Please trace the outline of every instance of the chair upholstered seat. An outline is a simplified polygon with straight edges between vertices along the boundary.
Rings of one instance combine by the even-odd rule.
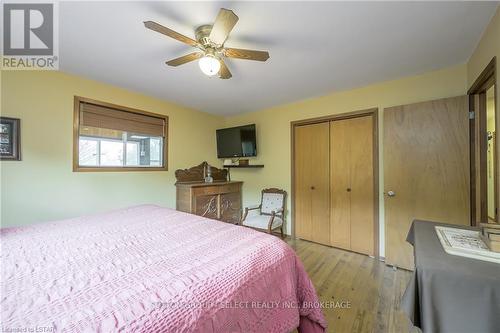
[[[271,216],[265,215],[252,215],[254,216],[249,216],[243,221],[243,225],[246,226],[254,228],[263,229],[268,229],[268,227]],[[274,220],[273,221],[271,230],[279,227],[283,224],[283,220],[279,217],[275,216]]]

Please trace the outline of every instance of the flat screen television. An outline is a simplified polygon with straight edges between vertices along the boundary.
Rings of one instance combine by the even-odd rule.
[[[257,155],[255,123],[250,125],[248,125],[230,128],[219,129],[216,131],[217,143],[217,150],[218,158],[248,157],[252,157]]]

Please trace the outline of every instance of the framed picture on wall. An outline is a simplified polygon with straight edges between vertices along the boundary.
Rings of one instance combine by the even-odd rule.
[[[0,160],[21,160],[20,149],[20,119],[5,117],[0,117]]]

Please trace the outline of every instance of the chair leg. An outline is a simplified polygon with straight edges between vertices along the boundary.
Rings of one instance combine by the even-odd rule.
[[[267,233],[268,232],[270,234],[272,234],[272,226],[274,218],[274,212],[272,212],[272,215],[268,223]]]
[[[284,239],[283,224],[280,228],[281,234],[281,238]]]

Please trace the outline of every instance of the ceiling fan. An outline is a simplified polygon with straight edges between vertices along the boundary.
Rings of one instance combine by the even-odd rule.
[[[163,34],[200,50],[166,62],[170,66],[178,66],[199,59],[199,66],[202,72],[209,76],[214,76],[218,74],[219,78],[224,79],[230,79],[232,75],[225,63],[223,59],[225,57],[261,61],[266,61],[269,57],[268,51],[260,51],[225,47],[224,44],[229,34],[239,19],[231,10],[221,8],[213,25],[203,25],[198,27],[195,31],[195,40],[174,31],[164,26],[152,21],[144,21],[145,27],[152,30]]]

